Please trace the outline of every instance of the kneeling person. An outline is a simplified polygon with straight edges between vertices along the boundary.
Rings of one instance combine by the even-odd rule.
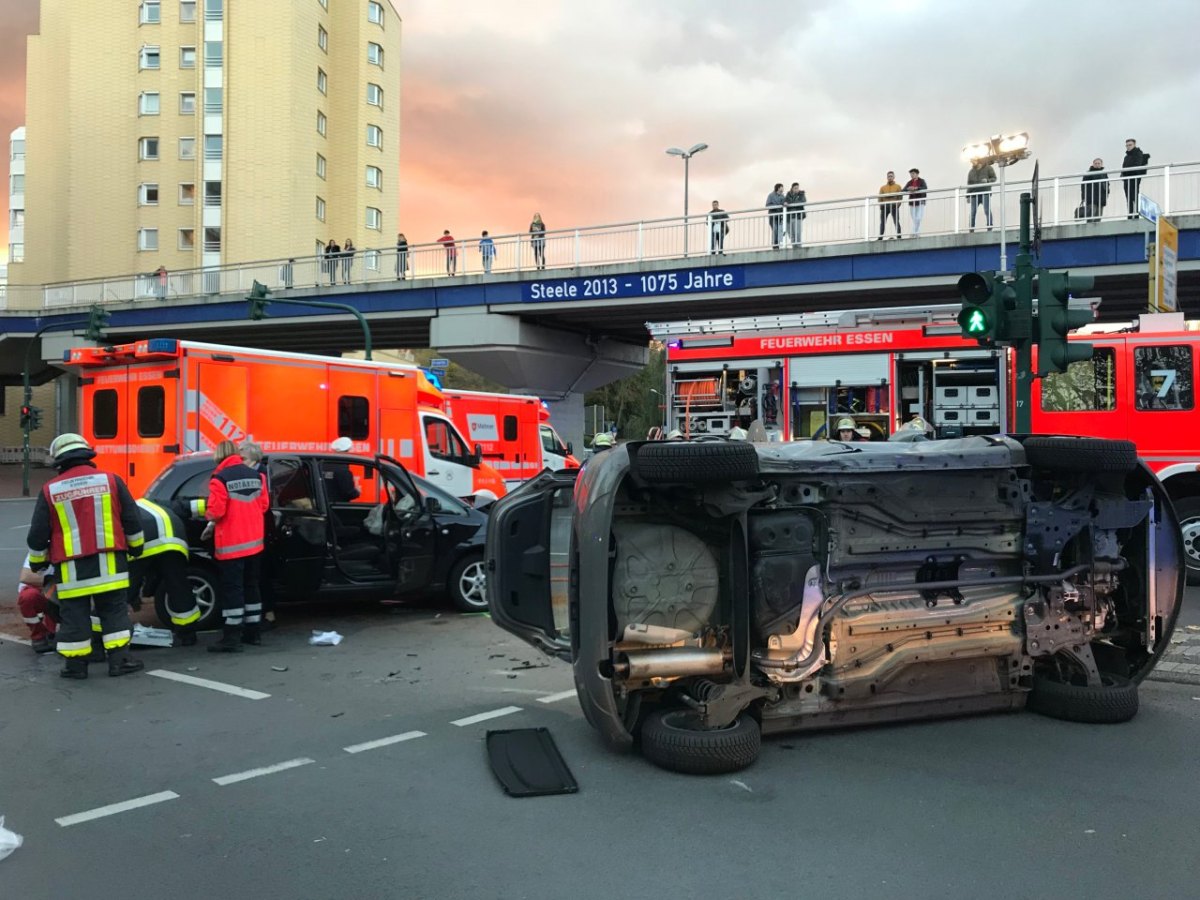
[[[188,549],[184,524],[175,512],[145,499],[139,499],[136,503],[144,537],[143,554],[130,565],[130,605],[135,609],[140,609],[142,598],[154,596],[161,586],[165,591],[167,610],[172,631],[178,634],[180,646],[196,645],[195,623],[202,617],[187,577]]]

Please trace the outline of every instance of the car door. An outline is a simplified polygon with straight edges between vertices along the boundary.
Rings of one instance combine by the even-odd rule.
[[[289,595],[302,597],[316,594],[323,582],[323,573],[329,550],[328,520],[315,487],[312,468],[308,461],[298,457],[272,455],[268,460],[268,478],[271,502],[270,514],[273,528],[269,530],[266,550],[270,569]]]
[[[571,570],[571,529],[575,471],[553,472],[546,471],[502,498],[492,508],[486,544],[487,590],[491,615],[496,624],[547,654],[569,661],[571,657],[570,611],[569,607]]]
[[[398,592],[404,593],[420,590],[431,581],[437,538],[436,525],[409,473],[395,459],[380,455],[379,460],[383,481],[382,489],[386,494],[385,518],[388,541],[388,554],[396,570]]]

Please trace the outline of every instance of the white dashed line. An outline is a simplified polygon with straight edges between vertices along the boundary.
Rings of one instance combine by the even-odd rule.
[[[419,731],[412,731],[342,748],[348,753],[354,754],[395,744],[426,736],[426,733]]]
[[[269,698],[270,694],[243,688],[219,682],[160,669],[147,672],[145,674],[199,687],[203,687],[243,698],[257,700]]]
[[[31,642],[30,640],[9,634],[0,632],[0,640],[3,640],[27,646],[30,646]]]
[[[538,698],[538,702],[548,704],[575,697],[577,692],[573,689]]]
[[[459,727],[463,727],[511,714],[516,712],[520,712],[522,708],[515,706],[506,707],[486,712],[460,719],[452,721],[451,724]]]
[[[298,758],[269,766],[253,769],[238,773],[218,777],[211,779],[214,783],[223,786],[287,770],[314,763],[312,758]]]
[[[157,793],[97,808],[87,811],[55,819],[56,823],[63,827],[70,826],[170,800],[180,798],[174,791],[163,791]]]

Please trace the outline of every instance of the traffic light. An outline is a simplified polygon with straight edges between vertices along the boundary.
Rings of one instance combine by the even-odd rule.
[[[1009,340],[1010,315],[1016,307],[1016,291],[1011,283],[991,273],[966,273],[959,279],[958,289],[962,299],[962,308],[957,318],[963,337],[984,343]]]
[[[107,326],[111,314],[97,303],[90,308],[88,321],[85,332],[85,336],[89,340],[98,342],[104,339],[104,330]]]
[[[270,291],[267,286],[255,280],[252,285],[251,293],[246,298],[249,302],[249,317],[253,320],[262,320],[266,315],[267,307],[270,302]]]
[[[42,411],[40,408],[27,404],[20,406],[20,424],[22,429],[26,431],[31,431],[38,430],[41,426],[41,417]]]
[[[1037,328],[1038,360],[1037,375],[1066,372],[1069,363],[1092,359],[1093,344],[1067,340],[1069,332],[1095,320],[1094,312],[1089,308],[1072,309],[1069,302],[1072,294],[1090,290],[1095,282],[1093,276],[1072,276],[1065,272],[1051,272],[1045,269],[1038,269],[1038,290]]]

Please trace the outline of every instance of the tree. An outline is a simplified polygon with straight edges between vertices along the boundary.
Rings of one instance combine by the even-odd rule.
[[[604,406],[611,421],[616,422],[619,437],[630,440],[644,440],[650,428],[663,423],[664,413],[662,406],[665,387],[665,349],[661,344],[651,343],[648,364],[640,371],[623,379],[589,392],[585,396],[585,405],[599,404]]]

